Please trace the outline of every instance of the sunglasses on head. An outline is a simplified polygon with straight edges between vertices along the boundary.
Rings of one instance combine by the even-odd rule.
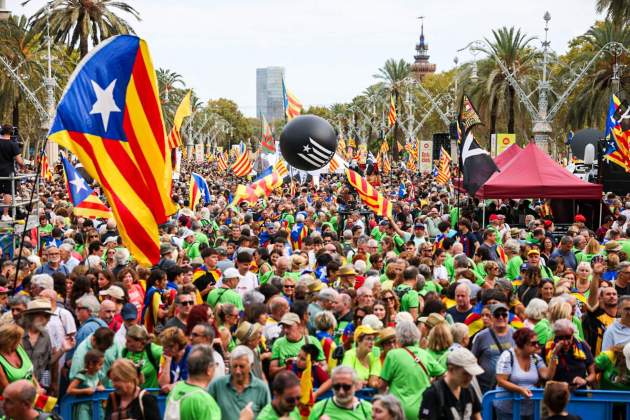
[[[333,389],[336,391],[338,391],[342,389],[345,391],[350,391],[353,385],[351,384],[344,384],[336,383],[338,384],[333,384]]]
[[[508,316],[508,312],[496,312],[493,314],[494,318],[507,318]]]

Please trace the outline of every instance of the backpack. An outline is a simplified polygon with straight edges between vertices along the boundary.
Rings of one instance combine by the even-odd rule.
[[[144,350],[147,356],[147,358],[150,363],[153,367],[156,372],[156,374],[159,374],[159,364],[155,357],[155,356],[151,350],[151,343],[147,343],[145,346]],[[122,357],[126,359],[129,353],[128,349],[125,347],[122,351]]]
[[[402,302],[403,297],[410,291],[413,289],[409,286],[404,285],[400,285],[395,288],[395,291],[398,297],[400,303],[401,302]]]
[[[181,402],[185,399],[193,395],[201,393],[207,391],[203,390],[199,390],[183,395],[178,399],[173,398],[168,400],[165,410],[163,420],[180,420],[181,416],[180,411]]]

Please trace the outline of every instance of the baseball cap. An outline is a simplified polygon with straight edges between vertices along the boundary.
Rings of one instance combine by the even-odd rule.
[[[356,344],[359,341],[362,336],[369,335],[377,335],[378,331],[375,330],[371,327],[366,325],[362,325],[358,327],[357,327],[355,331],[354,332],[354,340]]]
[[[300,324],[300,319],[298,315],[294,313],[290,312],[284,314],[279,323],[281,325],[288,325],[286,326],[296,325]]]
[[[415,223],[414,228],[419,229],[425,229],[425,225],[422,223]]]
[[[482,374],[484,371],[479,365],[475,356],[469,350],[464,347],[459,347],[448,353],[447,359],[447,363],[452,365],[461,367],[465,369],[470,375],[476,376]]]
[[[535,254],[540,255],[540,251],[537,248],[533,248],[529,250],[527,254],[528,256],[531,255]]]
[[[389,220],[385,219],[384,219],[379,222],[380,227],[381,226],[389,226]]]
[[[126,303],[123,307],[121,311],[121,315],[123,319],[124,320],[132,320],[137,319],[137,309],[135,305],[130,303]]]
[[[489,221],[493,221],[498,220],[498,218],[497,214],[491,214],[489,218]]]
[[[576,214],[578,215],[575,215],[574,221],[580,223],[585,223],[586,221],[586,220],[585,216],[581,214]]]
[[[223,273],[223,278],[235,278],[239,277],[239,273],[237,269],[230,267],[232,268],[227,268]]]
[[[99,295],[104,296],[109,296],[119,300],[124,300],[124,292],[122,288],[118,286],[114,285],[113,285],[106,289],[99,292]]]
[[[506,304],[501,303],[497,303],[495,304],[491,304],[489,308],[492,314],[502,309],[508,311],[509,311],[509,309]]]

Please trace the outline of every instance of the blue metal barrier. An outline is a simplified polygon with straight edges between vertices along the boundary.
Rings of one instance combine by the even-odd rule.
[[[579,390],[572,393],[570,399],[567,409],[569,413],[581,416],[583,419],[592,420],[603,420],[612,419],[613,407],[617,405],[624,411],[626,420],[630,420],[630,392],[618,391],[592,390]],[[534,406],[533,411],[533,420],[540,420],[541,416],[541,407],[544,389],[532,389],[532,397],[528,399],[519,394],[502,391],[491,391],[483,395],[482,408],[482,419],[493,419],[493,403],[496,401],[512,401],[512,419],[517,420],[521,418],[521,405],[523,401],[532,401]]]
[[[102,420],[99,416],[99,410],[103,401],[107,401],[110,393],[114,391],[112,388],[104,391],[99,391],[90,396],[71,396],[67,395],[59,400],[57,410],[58,414],[65,420],[70,420],[74,418],[73,414],[74,406],[81,403],[87,403],[91,404],[92,420]],[[156,396],[158,401],[158,405],[162,418],[165,410],[167,396],[159,392],[160,390],[156,388],[146,389]]]
[[[377,390],[374,388],[365,387],[355,392],[355,396],[360,399],[365,401],[372,402],[373,398],[377,393]],[[318,397],[317,402],[333,396],[332,390],[328,390],[327,392],[323,394]]]

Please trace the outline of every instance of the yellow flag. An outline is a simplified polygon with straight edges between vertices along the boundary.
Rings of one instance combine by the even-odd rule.
[[[192,90],[189,90],[182,100],[177,109],[175,114],[173,127],[169,136],[168,140],[170,148],[178,148],[181,144],[181,140],[180,129],[184,119],[192,114],[191,99]]]

